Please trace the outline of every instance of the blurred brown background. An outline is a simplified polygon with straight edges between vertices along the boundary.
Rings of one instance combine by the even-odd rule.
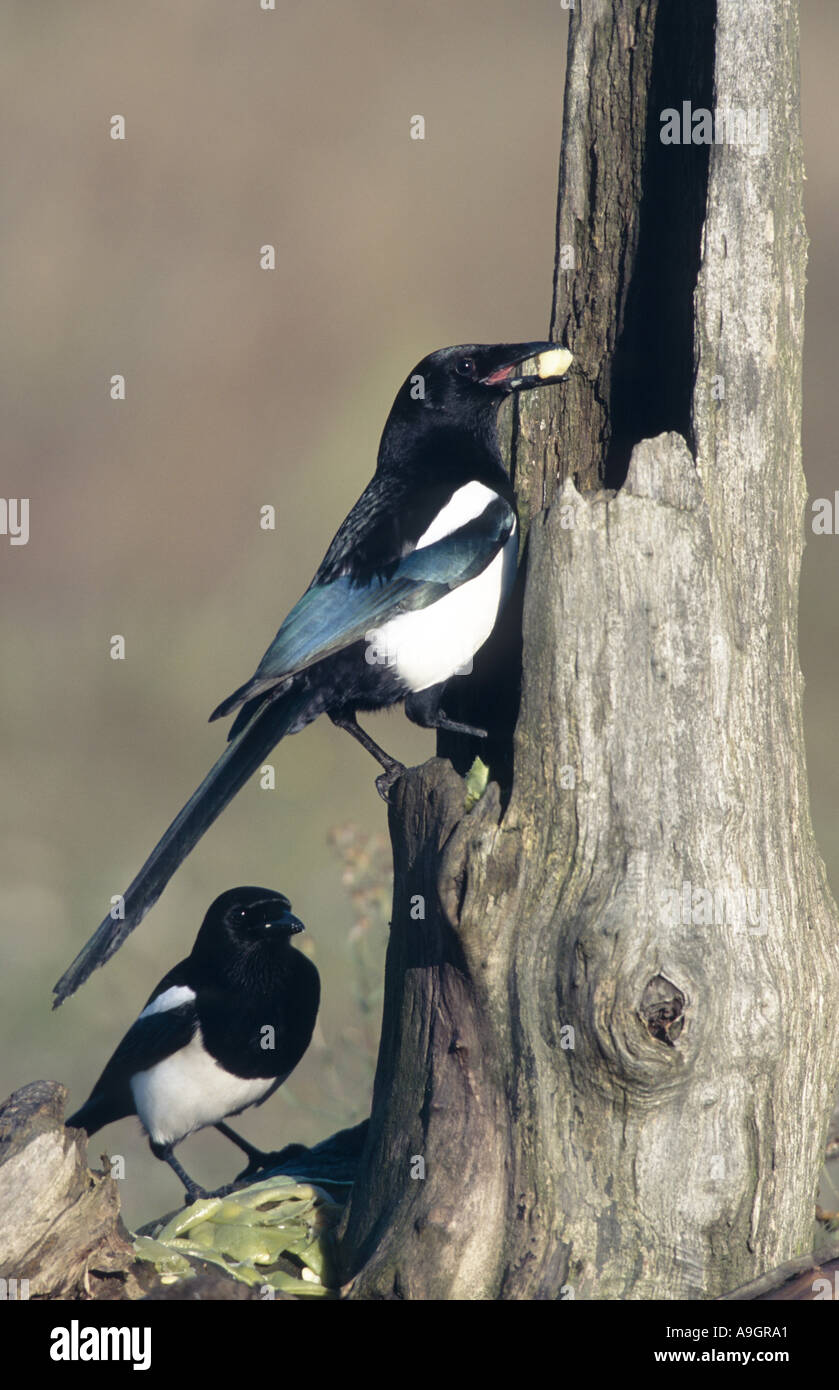
[[[224,731],[204,721],[216,702],[249,675],[287,610],[306,585],[336,527],[372,472],[380,430],[397,386],[422,354],[450,342],[537,338],[548,329],[567,12],[554,0],[427,0],[420,6],[386,0],[279,0],[273,13],[251,0],[41,3],[7,0],[0,13],[3,188],[2,496],[31,498],[29,545],[12,547],[0,536],[0,712],[0,912],[4,988],[0,1094],[40,1075],[65,1079],[77,1105],[159,976],[189,949],[206,906],[224,888],[249,881],[285,890],[311,930],[304,942],[320,967],[325,994],[317,1040],[289,1084],[240,1125],[258,1143],[313,1142],[368,1111],[387,914],[385,819],[369,757],[328,724],[311,728],[276,752],[277,790],[245,789],[178,873],[158,906],[113,962],[55,1015],[49,989],[216,756]],[[839,12],[824,1],[804,5],[802,69],[811,246],[806,365],[805,464],[812,496],[832,496],[837,483],[834,446],[837,187],[833,107]],[[814,823],[836,887],[839,879],[839,752],[834,741],[839,541],[809,534],[800,601]],[[134,1120],[96,1136],[91,1151],[126,1155],[125,1216],[134,1224],[178,1202],[177,1182],[149,1153]],[[180,1154],[187,1169],[208,1185],[230,1179],[239,1156],[213,1133],[189,1139]],[[375,721],[375,735],[409,762],[431,754],[434,743],[395,714]],[[259,269],[259,247],[276,244],[277,270]],[[112,374],[126,375],[127,401],[109,400]],[[110,635],[126,636],[127,660],[109,659]],[[277,530],[260,530],[259,507],[276,506]],[[409,139],[411,115],[426,117],[426,141]],[[125,116],[126,141],[109,139],[109,118]]]

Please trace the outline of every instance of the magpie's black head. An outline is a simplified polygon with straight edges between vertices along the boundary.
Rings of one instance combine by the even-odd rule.
[[[221,953],[232,950],[238,953],[256,948],[273,947],[288,943],[291,937],[305,929],[303,923],[292,914],[290,900],[283,894],[263,888],[245,886],[229,890],[218,897],[209,908],[195,943],[195,951]]]
[[[398,394],[426,412],[450,412],[470,414],[496,409],[504,397],[515,391],[529,389],[557,382],[565,377],[573,359],[571,353],[560,345],[543,342],[530,342],[515,344],[487,345],[466,344],[442,349],[430,354],[419,363]]]
[[[486,345],[465,344],[437,350],[419,362],[398,392],[387,425],[403,421],[416,429],[427,423],[462,425],[482,434],[487,421],[493,428],[496,411],[504,397],[514,392],[556,383],[565,377],[573,360],[572,354],[560,344],[539,341],[514,344]]]

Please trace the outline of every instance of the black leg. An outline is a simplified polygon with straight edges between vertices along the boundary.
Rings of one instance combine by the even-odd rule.
[[[221,1187],[212,1191],[208,1191],[193,1181],[176,1159],[173,1152],[174,1145],[158,1145],[149,1140],[150,1146],[155,1156],[169,1165],[183,1184],[187,1203],[192,1203],[197,1201],[226,1196],[235,1191],[239,1180]],[[253,1150],[254,1154],[258,1154],[259,1150]],[[234,1142],[240,1142],[237,1138]],[[258,1170],[254,1167],[252,1171]]]
[[[253,1163],[258,1160],[263,1160],[267,1157],[264,1152],[249,1143],[223,1122],[219,1122],[214,1127],[243,1151]]]
[[[247,1166],[237,1175],[236,1184],[244,1181],[261,1171],[278,1166],[282,1163],[302,1155],[308,1151],[305,1146],[298,1144],[290,1144],[278,1151],[264,1151],[250,1144],[223,1122],[219,1122],[216,1126],[217,1130],[243,1150],[250,1160]]]
[[[445,714],[440,706],[440,700],[446,683],[418,692],[410,692],[405,701],[405,713],[410,720],[423,728],[444,730],[483,738],[487,738],[487,730],[451,720]]]
[[[156,1144],[150,1140],[150,1146],[154,1156],[168,1164],[182,1183],[185,1189],[187,1199],[190,1203],[217,1194],[210,1194],[192,1180],[174,1156],[172,1144],[166,1145]]]
[[[304,1145],[292,1143],[279,1150],[259,1154],[259,1159],[254,1158],[248,1164],[237,1176],[236,1184],[246,1182],[251,1179],[257,1174],[266,1170],[278,1168],[285,1163],[301,1157],[308,1152]]]
[[[298,1144],[290,1144],[278,1151],[264,1151],[250,1144],[223,1122],[219,1122],[215,1127],[221,1133],[239,1147],[248,1157],[250,1161],[244,1170],[236,1178],[237,1183],[264,1169],[275,1167],[281,1163],[302,1155],[307,1152],[306,1146]]]
[[[385,772],[376,779],[376,788],[384,800],[388,800],[388,793],[393,784],[405,771],[404,765],[391,757],[358,725],[355,713],[350,714],[331,712],[329,716],[334,725],[347,731],[354,738],[383,766]]]

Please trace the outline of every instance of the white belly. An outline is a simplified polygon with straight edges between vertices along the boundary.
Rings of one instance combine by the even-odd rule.
[[[452,675],[468,673],[471,669],[472,658],[490,635],[499,611],[509,594],[515,578],[517,543],[514,531],[505,546],[483,572],[425,609],[403,614],[367,635],[375,659],[393,667],[411,691],[418,692],[449,679]]]
[[[200,1028],[188,1046],[147,1070],[134,1076],[131,1085],[136,1111],[150,1137],[157,1143],[174,1143],[205,1125],[216,1123],[225,1116],[260,1100],[275,1083],[275,1078],[244,1079],[229,1075],[200,1045]]]

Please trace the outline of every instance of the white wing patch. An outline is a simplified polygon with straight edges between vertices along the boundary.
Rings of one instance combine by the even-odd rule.
[[[435,517],[416,543],[416,549],[421,549],[451,534],[472,520],[478,517],[498,495],[493,489],[477,481],[471,481],[456,490],[446,504]]]
[[[515,518],[507,543],[482,572],[424,609],[402,614],[368,633],[368,660],[393,667],[411,692],[419,692],[472,669],[472,658],[488,638],[515,579],[517,546]],[[445,537],[479,516],[499,496],[493,489],[475,480],[458,489],[430,524],[417,543],[417,550]]]
[[[159,1144],[175,1143],[201,1127],[212,1124],[257,1102],[277,1083],[277,1078],[240,1078],[224,1070],[204,1048],[199,1027],[188,1045],[149,1069],[134,1075],[130,1084],[137,1114],[151,1138]]]
[[[185,1003],[195,1000],[196,996],[194,991],[188,986],[172,986],[149,1003],[139,1016],[139,1019],[146,1018],[158,1013],[165,1012],[176,1008]]]

